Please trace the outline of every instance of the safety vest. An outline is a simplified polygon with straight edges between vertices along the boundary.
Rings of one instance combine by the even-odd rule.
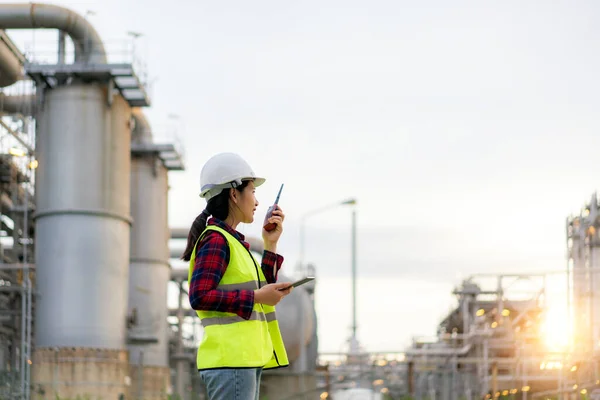
[[[274,306],[255,303],[250,319],[246,320],[234,313],[214,311],[197,311],[204,329],[204,334],[197,353],[197,366],[199,370],[218,368],[254,368],[261,367],[268,369],[287,366],[289,363],[277,320]],[[209,224],[194,247],[189,265],[188,284],[190,283],[194,267],[196,254],[196,247],[202,237],[209,231],[217,231],[227,239],[230,251],[230,259],[226,270],[217,288],[221,290],[255,290],[266,284],[266,279],[260,267],[248,249],[238,240],[222,228]]]

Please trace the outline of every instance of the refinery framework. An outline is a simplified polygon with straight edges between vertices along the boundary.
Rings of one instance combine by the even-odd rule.
[[[184,170],[183,150],[175,141],[158,141],[142,109],[150,105],[146,76],[132,60],[112,60],[98,34],[85,18],[67,9],[49,4],[0,4],[0,200],[0,399],[205,399],[204,390],[196,369],[196,349],[203,330],[187,299],[187,269],[173,268],[187,234],[187,227],[170,227],[167,219],[169,173]],[[411,347],[383,353],[367,353],[355,348],[340,354],[319,353],[313,283],[296,289],[278,307],[278,316],[291,367],[264,374],[261,390],[264,399],[427,399],[431,400],[488,399],[559,399],[600,398],[600,252],[600,218],[595,194],[579,215],[567,218],[565,235],[567,255],[564,270],[525,274],[475,275],[461,282],[453,292],[457,306],[439,323],[435,340],[415,339]],[[56,29],[57,42],[50,60],[23,54],[6,33],[14,29]],[[567,313],[562,323],[570,329],[568,341],[554,349],[542,341],[549,300],[557,296],[556,281]],[[262,252],[261,242],[250,238],[251,248],[259,258]],[[176,292],[177,306],[168,307],[168,288]]]
[[[172,257],[169,243],[188,236],[186,230],[168,228],[168,172],[184,170],[182,148],[175,142],[158,141],[142,109],[150,105],[146,75],[133,58],[113,60],[96,31],[85,18],[68,9],[51,4],[0,4],[0,86],[5,88],[0,99],[0,198],[1,210],[0,319],[0,399],[191,399],[204,397],[195,364],[200,321],[190,309],[186,295],[187,271],[171,268],[170,259],[180,257],[176,249]],[[264,393],[315,392],[316,326],[311,288],[303,288],[287,298],[279,308],[281,324],[292,366],[286,372],[264,377]],[[53,57],[25,56],[5,31],[40,28],[57,30]],[[167,288],[176,287],[179,300],[178,308],[168,309]],[[253,250],[262,255],[260,244],[253,240]]]

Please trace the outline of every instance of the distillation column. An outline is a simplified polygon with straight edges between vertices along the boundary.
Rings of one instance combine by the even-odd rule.
[[[572,283],[572,300],[573,340],[576,350],[582,353],[599,350],[600,346],[600,242],[599,238],[600,228],[600,218],[597,197],[594,193],[590,202],[578,216],[567,219],[567,231],[569,266]]]
[[[170,274],[168,242],[169,238],[168,219],[168,171],[156,153],[151,151],[133,153],[131,164],[131,209],[133,220],[131,235],[129,299],[129,311],[132,316],[128,337],[128,345],[132,382],[131,399],[164,399],[170,386],[170,372],[168,360],[167,291]],[[135,108],[133,112],[135,126],[132,137],[133,147],[152,149],[152,136],[150,126],[140,109]]]
[[[130,130],[131,108],[121,96],[109,94],[112,98],[109,106],[106,85],[89,83],[55,87],[47,91],[39,120],[37,147],[39,166],[37,174],[37,219],[36,242],[37,278],[40,299],[36,314],[36,348],[34,360],[34,384],[61,396],[96,395],[116,399],[127,390],[128,361],[125,341],[129,261],[130,207],[129,201],[130,181]]]

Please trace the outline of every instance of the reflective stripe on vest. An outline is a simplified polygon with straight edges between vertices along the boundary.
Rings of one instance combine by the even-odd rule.
[[[233,313],[213,311],[196,311],[204,328],[204,334],[198,349],[197,362],[198,369],[204,369],[230,367],[237,368],[253,367],[274,368],[289,365],[286,352],[279,328],[274,307],[266,305],[255,303],[250,319],[246,320]],[[218,231],[227,241],[230,252],[229,264],[216,289],[229,291],[240,290],[255,290],[267,283],[264,274],[252,255],[241,242],[220,227],[209,225],[202,234],[200,239],[209,231]],[[193,251],[189,266],[188,283],[190,282],[195,263],[196,249],[199,239]]]
[[[254,280],[252,281],[245,282],[233,284],[219,284],[217,288],[217,289],[224,290],[230,290],[228,291],[237,290],[252,290],[259,289],[258,281]],[[267,282],[265,281],[261,281],[261,285],[259,286],[263,286],[267,284]]]
[[[233,316],[223,317],[215,317],[205,318],[201,320],[202,327],[206,327],[214,325],[225,325],[234,323],[238,322],[251,321],[263,321],[270,322],[276,320],[275,312],[270,312],[266,314],[262,312],[253,311],[250,318],[246,320],[237,315]]]

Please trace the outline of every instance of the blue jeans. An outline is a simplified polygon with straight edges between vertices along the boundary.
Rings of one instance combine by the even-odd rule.
[[[262,368],[232,368],[230,369],[213,369],[200,371],[200,375],[206,387],[209,400],[259,400],[260,381],[262,373]]]

